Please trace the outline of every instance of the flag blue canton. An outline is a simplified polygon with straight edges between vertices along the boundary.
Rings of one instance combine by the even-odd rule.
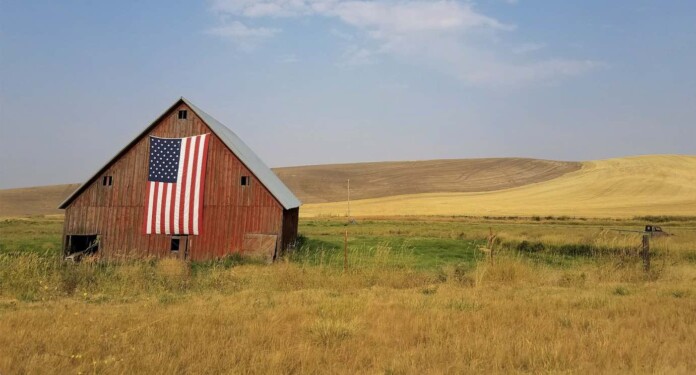
[[[181,144],[181,139],[167,139],[150,137],[149,170],[148,181],[171,183],[177,183],[179,165]]]

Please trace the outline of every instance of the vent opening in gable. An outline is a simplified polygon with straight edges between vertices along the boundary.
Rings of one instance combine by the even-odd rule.
[[[178,113],[178,119],[187,119],[187,110],[179,110]]]

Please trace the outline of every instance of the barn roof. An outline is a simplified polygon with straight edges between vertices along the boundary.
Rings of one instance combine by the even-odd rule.
[[[60,204],[59,208],[64,209],[114,162],[131,148],[138,140],[144,136],[165,116],[182,102],[192,109],[221,141],[225,144],[271,193],[286,210],[301,206],[301,202],[265,163],[230,129],[183,97],[181,97],[151,124],[91,177]]]

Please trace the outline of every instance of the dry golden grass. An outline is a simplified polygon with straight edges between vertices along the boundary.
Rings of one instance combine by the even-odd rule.
[[[446,222],[444,218],[398,221],[366,221],[350,227],[351,235],[364,241],[372,236],[382,239],[368,252],[351,249],[347,273],[327,257],[338,254],[302,252],[271,265],[228,263],[188,264],[175,259],[128,261],[119,264],[101,263],[62,264],[41,252],[13,251],[0,255],[0,373],[340,373],[412,374],[431,373],[661,373],[688,374],[696,372],[696,359],[693,355],[696,333],[696,234],[690,221],[671,222],[669,229],[677,236],[653,239],[653,269],[645,274],[636,255],[623,256],[620,250],[639,245],[639,235],[603,231],[598,227],[605,224],[631,226],[637,222],[548,220],[533,224],[531,220],[485,221],[463,218]],[[427,267],[388,242],[401,238],[455,239],[462,244],[454,251],[465,251],[466,238],[484,239],[491,225],[502,241],[495,246],[494,260],[455,261]],[[302,228],[309,239],[342,237],[344,219],[302,221]],[[555,245],[606,247],[617,250],[594,256],[554,255],[549,246]],[[531,254],[503,246],[524,241],[543,243],[547,250]],[[8,223],[6,235],[26,236],[19,223]],[[26,223],[27,228],[41,227],[41,222]]]
[[[472,193],[439,193],[404,195],[382,198],[351,201],[351,214],[355,216],[412,215],[563,215],[581,217],[630,217],[640,215],[677,215],[696,216],[696,156],[654,155],[586,162],[581,169],[551,180],[499,191]],[[346,215],[347,202],[335,202],[319,204],[307,204],[302,207],[301,215],[305,217]]]
[[[174,260],[156,268],[166,282],[190,282],[192,290],[177,292],[178,288],[140,289],[145,273],[137,270],[112,282],[124,284],[125,289],[114,288],[101,292],[79,287],[72,296],[55,296],[43,302],[20,302],[5,293],[0,294],[0,373],[237,373],[393,373],[410,374],[433,373],[666,373],[687,374],[696,371],[693,347],[696,334],[696,269],[675,265],[659,277],[646,282],[637,264],[620,269],[592,265],[567,271],[535,266],[517,258],[502,258],[465,272],[449,268],[446,278],[399,269],[355,270],[345,273],[335,269],[280,262],[271,266],[251,265],[212,270],[204,275],[193,276]]]

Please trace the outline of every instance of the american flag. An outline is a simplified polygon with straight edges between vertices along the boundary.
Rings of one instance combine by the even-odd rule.
[[[149,164],[145,219],[143,226],[144,234],[185,234],[198,235],[200,230],[207,154],[209,134],[183,138],[161,138],[150,136]]]

